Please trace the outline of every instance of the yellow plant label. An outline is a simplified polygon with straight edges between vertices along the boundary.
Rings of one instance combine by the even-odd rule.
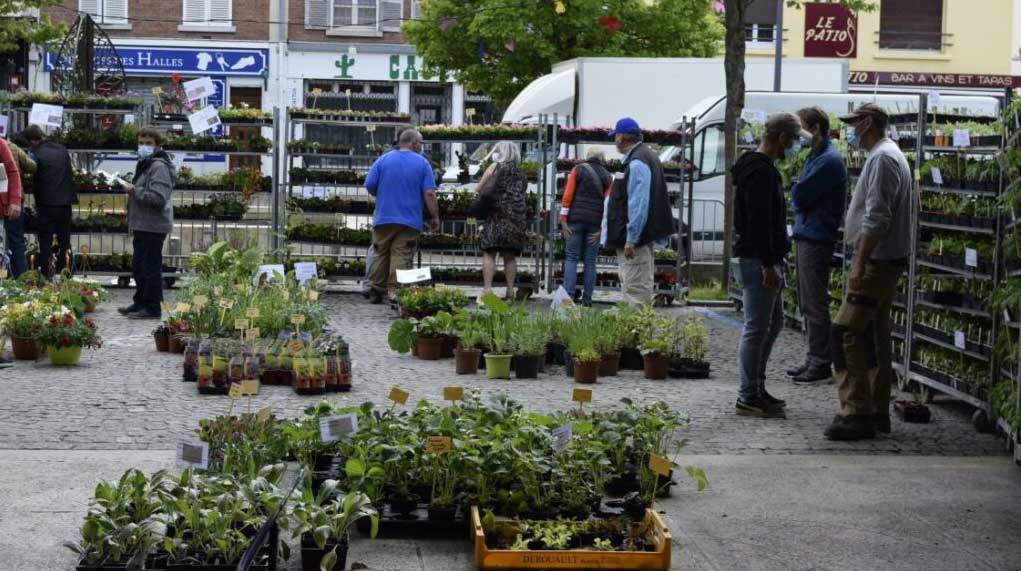
[[[244,294],[248,291],[246,284],[242,284],[238,283],[240,284],[235,284],[235,291],[239,293]]]
[[[295,314],[290,317],[291,323],[297,326],[304,324],[306,320],[306,316],[302,314]]]
[[[311,92],[312,94],[317,96],[321,94],[322,93],[322,89],[317,87],[316,88],[312,88]]]
[[[259,309],[255,307],[250,307],[246,312],[246,316],[250,319],[255,319],[260,317],[260,313]]]
[[[203,295],[199,295],[193,297],[193,303],[197,308],[201,308],[208,304],[209,301],[207,296]]]
[[[396,387],[394,387],[390,392],[388,396],[389,400],[402,405],[406,403],[410,395],[407,391]]]
[[[170,308],[168,303],[164,301],[160,303],[161,309],[163,313],[170,313]]]
[[[258,394],[259,390],[259,380],[242,380],[242,392],[244,396],[253,396]]]
[[[233,300],[221,300],[219,306],[224,309],[228,310],[232,308],[234,303]]]
[[[287,345],[288,349],[292,355],[296,355],[304,350],[304,345],[301,340],[297,339],[293,339]]]
[[[162,91],[161,87],[157,86],[151,89],[151,92],[156,95],[160,95],[162,92]]]
[[[452,447],[452,442],[450,437],[442,436],[429,436],[426,441],[426,452],[433,454],[443,454],[451,451]]]
[[[671,470],[671,462],[667,459],[657,455],[650,455],[648,466],[650,470],[659,475],[665,477],[669,477]]]
[[[257,339],[261,336],[261,332],[259,328],[251,328],[246,331],[246,338],[249,340],[253,340]]]
[[[444,387],[443,392],[443,399],[448,401],[452,401],[463,400],[463,395],[464,391],[463,387]]]
[[[241,384],[236,382],[230,384],[229,395],[230,399],[235,400],[240,399],[243,395],[243,388]]]
[[[583,403],[590,403],[592,400],[592,389],[584,389],[576,388],[573,389],[572,400],[576,402]]]
[[[319,292],[316,290],[309,290],[308,294],[308,298],[310,301],[314,301],[318,300],[319,296]]]
[[[260,422],[265,422],[269,420],[272,416],[272,411],[271,406],[266,406],[259,410],[256,415],[256,419]]]
[[[175,313],[185,313],[191,310],[191,305],[187,303],[177,303],[175,309]]]
[[[214,294],[218,296],[222,295],[223,291],[221,287],[222,286],[214,286]]]
[[[240,330],[244,330],[249,328],[249,321],[246,319],[236,319],[234,323],[235,329]]]

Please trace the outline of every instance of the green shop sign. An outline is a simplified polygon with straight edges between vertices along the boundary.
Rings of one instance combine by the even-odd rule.
[[[333,78],[342,79],[406,81],[437,81],[444,82],[451,81],[447,73],[443,73],[438,76],[425,71],[425,66],[422,58],[414,54],[360,54],[352,55],[344,54],[334,61],[336,72]]]

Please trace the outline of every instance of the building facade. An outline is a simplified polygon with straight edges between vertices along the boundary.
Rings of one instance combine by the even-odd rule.
[[[849,64],[849,83],[852,88],[921,88],[947,91],[960,90],[978,90],[1001,91],[1007,87],[1021,88],[1021,0],[875,0],[877,10],[854,14],[830,2],[807,2],[799,7],[785,7],[783,17],[783,55],[790,58],[815,57],[846,58]],[[750,6],[746,20],[748,57],[774,57],[777,1],[757,0]]]

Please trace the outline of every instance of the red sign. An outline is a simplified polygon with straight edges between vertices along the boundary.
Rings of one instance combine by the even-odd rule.
[[[849,76],[849,83],[859,85],[895,85],[929,87],[985,88],[997,89],[1010,87],[1021,88],[1021,76],[972,74],[905,72],[850,71]]]
[[[805,24],[804,57],[857,58],[857,17],[855,13],[839,4],[813,2],[805,4]]]

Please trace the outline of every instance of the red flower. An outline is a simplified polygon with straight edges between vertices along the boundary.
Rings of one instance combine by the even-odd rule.
[[[177,73],[176,72],[171,75],[171,79],[172,83],[176,84],[180,83],[181,79],[181,76]]]
[[[64,317],[63,321],[65,325],[69,326],[73,323],[74,317],[70,314],[66,314]]]
[[[608,34],[611,35],[620,30],[622,26],[620,20],[612,16],[602,16],[597,19],[599,25],[605,28]]]
[[[51,315],[51,316],[49,319],[49,323],[53,325],[55,325],[57,324],[57,320],[56,316]]]
[[[90,319],[86,319],[85,322],[86,326],[90,328],[95,328],[95,322]]]
[[[65,336],[60,338],[58,345],[58,347],[67,347],[71,345],[70,339]]]

